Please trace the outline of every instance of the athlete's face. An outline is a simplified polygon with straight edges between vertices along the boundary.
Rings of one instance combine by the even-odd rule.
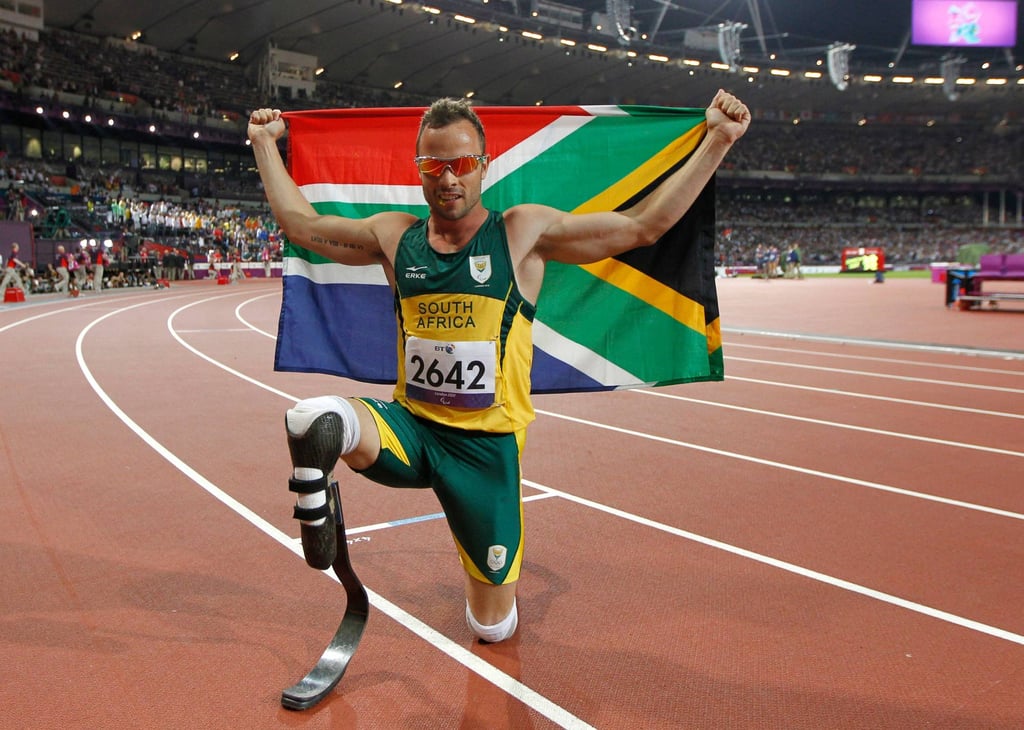
[[[420,171],[421,181],[425,199],[434,215],[449,220],[457,220],[466,216],[479,205],[483,178],[486,172],[486,160],[471,171],[460,176],[454,173],[451,166],[446,166],[438,177]],[[419,141],[417,155],[445,159],[451,159],[466,155],[481,155],[485,152],[481,147],[480,139],[471,122],[462,120],[445,127],[436,129],[424,129]]]

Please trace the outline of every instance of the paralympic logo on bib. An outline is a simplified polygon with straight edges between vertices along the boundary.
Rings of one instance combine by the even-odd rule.
[[[505,566],[507,553],[507,548],[502,545],[491,545],[488,549],[487,565],[489,569],[496,572],[500,570]]]

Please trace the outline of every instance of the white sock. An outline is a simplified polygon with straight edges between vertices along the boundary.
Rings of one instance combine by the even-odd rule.
[[[516,630],[518,622],[517,604],[514,598],[511,612],[503,619],[494,625],[482,625],[476,620],[471,611],[467,599],[466,608],[466,618],[467,624],[473,633],[479,638],[489,643],[496,643],[511,637]]]
[[[298,507],[306,509],[315,509],[327,503],[327,494],[326,490],[320,490],[307,494],[298,493],[296,503]],[[323,473],[320,469],[304,467],[295,467],[293,470],[293,478],[300,481],[311,481],[322,477]],[[317,526],[323,525],[327,517],[323,517],[318,519],[310,521],[306,520],[299,520],[303,524]]]

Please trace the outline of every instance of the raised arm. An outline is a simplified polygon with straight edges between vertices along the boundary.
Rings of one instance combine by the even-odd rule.
[[[268,202],[281,229],[291,242],[337,262],[352,265],[366,265],[380,263],[390,259],[390,246],[399,239],[402,230],[410,224],[414,217],[393,213],[383,213],[363,219],[353,219],[337,216],[319,214],[305,198],[289,174],[277,146],[277,141],[285,132],[286,126],[278,109],[258,109],[251,114],[248,126],[248,134]]]
[[[729,149],[745,132],[750,122],[750,112],[738,98],[720,90],[706,110],[707,130],[703,140],[684,165],[635,206],[620,212],[604,212],[576,215],[538,206],[520,206],[510,211],[510,228],[523,232],[520,240],[536,240],[532,253],[543,259],[578,264],[591,263],[641,246],[653,244],[686,213],[720,165]]]

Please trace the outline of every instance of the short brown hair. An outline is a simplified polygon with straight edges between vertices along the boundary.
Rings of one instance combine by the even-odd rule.
[[[468,99],[441,98],[432,103],[423,115],[416,141],[417,151],[420,139],[425,129],[441,129],[462,120],[470,122],[478,134],[481,145],[481,152],[486,152],[486,145],[485,132],[481,121],[471,105]]]

